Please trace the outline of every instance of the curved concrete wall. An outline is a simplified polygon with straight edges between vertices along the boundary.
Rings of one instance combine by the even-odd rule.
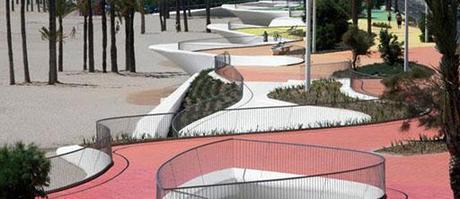
[[[288,11],[278,10],[259,10],[251,9],[250,7],[238,6],[227,4],[223,4],[222,8],[226,9],[233,13],[233,15],[237,16],[244,24],[258,25],[263,26],[269,26],[272,20],[276,18],[283,17],[289,17],[289,13]]]
[[[80,149],[84,147],[77,145],[73,145],[71,146],[61,147],[56,150],[56,155],[67,154],[60,157],[69,162],[82,169],[86,174],[85,179],[89,178],[97,174],[107,168],[112,162],[111,157],[105,153],[101,151],[91,148],[86,148],[76,152],[70,153],[69,152],[75,151]]]
[[[133,133],[133,137],[138,138],[145,136],[153,138],[166,138],[170,130],[170,125],[174,116],[173,113],[168,115],[146,116],[139,120],[136,125],[135,129]],[[191,84],[198,74],[196,73],[188,79],[179,87],[172,93],[167,97],[162,99],[160,104],[147,114],[172,113],[177,112],[180,107],[185,96]]]

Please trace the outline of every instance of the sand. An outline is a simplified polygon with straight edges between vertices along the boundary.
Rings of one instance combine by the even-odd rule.
[[[64,46],[64,72],[59,73],[59,80],[65,84],[51,86],[46,84],[48,72],[48,42],[42,40],[38,31],[43,26],[48,26],[48,13],[27,12],[26,16],[30,71],[33,84],[9,86],[8,63],[6,40],[5,6],[2,0],[0,4],[0,144],[22,141],[28,143],[33,142],[44,148],[51,148],[69,144],[80,144],[84,138],[90,138],[95,135],[95,122],[100,119],[108,117],[147,113],[157,105],[162,97],[166,96],[190,76],[160,55],[147,49],[150,44],[170,43],[184,40],[211,37],[217,37],[213,34],[205,33],[205,19],[201,17],[194,17],[189,21],[190,33],[174,33],[174,18],[168,21],[168,32],[159,32],[159,18],[151,15],[146,16],[146,34],[140,35],[140,15],[135,16],[135,41],[137,69],[139,73],[135,74],[124,73],[120,75],[111,73],[103,74],[101,70],[102,47],[100,17],[95,17],[94,22],[95,59],[96,69],[100,72],[90,73],[82,71],[83,44],[82,40],[83,18],[75,14],[70,15],[64,18],[64,30],[68,34],[75,25],[77,32],[76,37],[66,39]],[[14,57],[16,79],[19,84],[23,81],[23,71],[19,13],[16,5],[16,12],[12,12],[12,22]],[[117,37],[119,69],[124,69],[124,26],[122,25]],[[225,23],[236,18],[212,18],[213,23]],[[108,59],[108,67],[110,70],[110,60]]]

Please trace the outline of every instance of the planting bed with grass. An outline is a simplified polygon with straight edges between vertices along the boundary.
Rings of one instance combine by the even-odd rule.
[[[301,105],[312,105],[339,108],[357,111],[367,114],[371,116],[371,120],[362,122],[380,122],[414,117],[421,113],[420,109],[402,103],[379,100],[369,100],[365,101],[350,97],[340,91],[342,84],[334,80],[318,80],[312,82],[311,88],[306,93],[304,90],[304,86],[299,86],[284,88],[278,88],[268,94],[269,97],[275,99],[289,102]]]
[[[367,75],[372,76],[378,78],[384,78],[389,77],[403,73],[404,69],[402,63],[395,63],[394,65],[390,65],[386,63],[374,63],[376,64],[365,65],[354,70],[357,72],[363,74],[363,78]],[[410,63],[409,68],[410,66],[410,71],[413,75],[421,78],[428,77],[436,73],[431,69],[426,66],[414,63]],[[352,77],[349,70],[340,71],[334,72],[333,76],[337,78],[347,78]]]
[[[382,149],[377,150],[377,152],[384,153],[396,154],[401,155],[412,155],[425,154],[440,153],[447,152],[447,147],[444,140],[440,138],[434,137],[436,138],[429,138],[422,136],[418,140],[412,139],[414,140],[400,141],[391,143],[391,146],[387,147],[383,147]]]
[[[266,31],[270,37],[279,37],[283,39],[298,40],[304,39],[303,38],[305,33],[304,32],[305,27],[296,27],[294,28],[290,26],[285,26],[287,27],[267,27],[247,28],[240,28],[235,30],[242,33],[246,33],[259,36],[263,36],[264,32]]]
[[[191,84],[191,85],[184,99],[179,112],[175,118],[174,124],[175,130],[179,131],[181,129],[191,123],[214,113],[227,108],[236,103],[242,98],[242,88],[235,83],[225,83],[208,75],[211,70],[205,70],[200,73]]]

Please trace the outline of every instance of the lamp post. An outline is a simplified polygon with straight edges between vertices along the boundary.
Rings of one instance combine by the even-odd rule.
[[[425,43],[428,43],[429,41],[429,34],[428,23],[428,19],[429,11],[428,4],[425,3],[425,36],[424,34],[425,38]]]
[[[409,23],[408,16],[409,16],[408,9],[408,0],[405,0],[405,20],[405,33],[404,50],[404,71],[407,72],[409,68],[409,40],[408,21]]]
[[[311,35],[312,25],[311,12],[312,0],[306,0],[306,4],[308,4],[305,6],[306,12],[306,28],[305,26],[306,32],[305,51],[305,78],[305,91],[308,91],[309,88],[311,83]]]
[[[316,22],[317,24],[316,15],[316,0],[311,0],[313,1],[312,4],[313,4],[312,9],[312,22],[313,20],[312,25],[312,53],[315,53],[316,51]]]

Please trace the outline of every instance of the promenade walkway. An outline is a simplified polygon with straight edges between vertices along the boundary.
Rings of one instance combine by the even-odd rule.
[[[384,146],[389,146],[392,142],[412,138],[417,138],[421,135],[431,136],[436,134],[436,130],[427,130],[422,127],[418,127],[418,121],[410,121],[411,127],[409,131],[401,132],[400,128],[403,122],[399,121],[381,124],[316,130],[309,130],[263,134],[251,134],[205,138],[199,138],[154,142],[113,147],[114,166],[110,170],[94,180],[76,187],[56,193],[50,194],[50,198],[68,198],[72,199],[95,198],[154,198],[156,191],[155,185],[156,171],[162,163],[171,158],[178,153],[199,145],[231,137],[238,137],[261,140],[274,140],[282,142],[322,145],[369,151],[373,151]],[[386,179],[388,188],[399,190],[409,195],[409,198],[424,199],[448,199],[453,197],[449,186],[448,167],[449,154],[445,153],[434,154],[407,156],[384,154],[386,161]],[[304,77],[297,72],[301,69],[283,70],[290,67],[280,67],[282,70],[275,70],[269,77],[266,71],[258,73],[245,68],[239,68],[249,81],[264,79],[272,81],[284,81],[296,76],[300,78]],[[411,59],[423,64],[435,66],[439,60],[439,55],[434,48],[429,47],[411,49]],[[334,59],[340,55],[346,57],[346,53],[338,53]],[[389,199],[393,198],[390,192]]]

